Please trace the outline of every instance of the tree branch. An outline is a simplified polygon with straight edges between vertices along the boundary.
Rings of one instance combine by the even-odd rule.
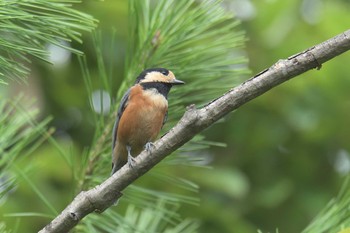
[[[101,184],[88,191],[84,191],[77,195],[73,201],[53,221],[40,231],[40,233],[67,232],[71,229],[83,218],[91,212],[102,212],[113,204],[121,196],[120,192],[138,178],[144,174],[168,155],[190,140],[197,134],[230,112],[238,108],[242,105],[259,96],[276,86],[311,69],[315,68],[320,69],[323,63],[345,52],[350,49],[350,30],[349,30],[322,43],[290,57],[284,60],[280,60],[269,68],[261,72],[255,76],[229,91],[225,94],[209,103],[204,107],[200,109],[196,109],[194,105],[189,106],[183,117],[176,126],[160,139],[154,143],[154,146],[149,153],[144,150],[136,159],[135,165],[132,169],[127,166],[125,166]]]

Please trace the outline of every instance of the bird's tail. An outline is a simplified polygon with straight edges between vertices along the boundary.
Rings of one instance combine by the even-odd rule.
[[[118,143],[117,143],[114,148],[112,154],[112,167],[111,176],[122,167],[126,164],[127,160],[127,152],[125,146],[122,146]]]
[[[114,163],[112,163],[112,167],[111,176],[122,167],[123,167],[125,163],[123,163],[119,160],[118,162]]]

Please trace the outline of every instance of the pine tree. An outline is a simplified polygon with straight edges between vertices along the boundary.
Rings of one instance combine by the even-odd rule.
[[[179,120],[185,106],[194,103],[200,106],[222,94],[235,83],[241,81],[242,76],[248,73],[247,60],[242,54],[245,40],[244,33],[238,29],[239,22],[223,9],[220,1],[179,0],[175,1],[161,0],[156,1],[148,0],[141,1],[129,0],[129,44],[125,66],[126,75],[116,95],[112,92],[113,76],[112,67],[107,67],[101,52],[101,34],[95,33],[93,37],[99,70],[99,88],[105,90],[109,95],[118,100],[140,71],[147,67],[168,67],[179,77],[186,77],[187,84],[184,88],[174,90],[170,97],[169,120],[162,133],[170,129]],[[78,165],[66,150],[62,149],[51,135],[53,131],[47,127],[50,117],[38,122],[36,118],[37,111],[27,111],[19,104],[20,98],[13,100],[0,100],[0,107],[0,155],[0,198],[7,198],[16,186],[16,179],[21,178],[30,185],[48,211],[44,213],[39,212],[10,214],[6,216],[19,217],[30,216],[52,218],[60,212],[51,202],[50,198],[31,181],[28,174],[32,169],[30,165],[19,168],[20,161],[26,160],[31,151],[36,150],[45,139],[55,146],[70,168],[74,178],[75,187],[74,194],[92,187],[102,182],[109,175],[110,159],[110,136],[118,105],[114,103],[107,117],[91,110],[96,127],[91,146],[84,151],[83,163]],[[127,188],[118,206],[109,209],[101,215],[89,215],[73,230],[76,232],[197,232],[200,225],[198,221],[191,219],[184,219],[176,213],[182,203],[198,204],[196,193],[199,187],[184,177],[172,177],[161,168],[177,165],[187,166],[208,167],[208,162],[205,157],[198,155],[188,156],[190,152],[201,151],[210,146],[222,146],[222,143],[208,141],[202,135],[197,135],[192,141],[164,161],[146,175],[155,177],[159,183],[176,185],[183,190],[190,190],[186,194],[168,193],[149,188],[138,183]],[[4,36],[0,42],[4,55],[0,56],[0,66],[2,75],[22,82],[29,71],[18,59],[27,63],[29,55],[47,61],[46,42],[62,46],[61,40],[73,40],[80,41],[80,31],[88,31],[94,28],[96,21],[90,16],[72,9],[70,4],[77,2],[67,0],[43,1],[39,0],[28,2],[18,0],[2,4]],[[350,199],[348,180],[346,181],[338,197],[332,201],[303,232],[336,232],[347,227],[349,223],[349,214],[347,210]],[[91,95],[97,83],[91,77],[85,56],[79,56],[87,92]],[[0,221],[0,231],[5,232],[11,226],[4,226]],[[79,51],[65,47],[79,55],[83,54]],[[103,93],[101,92],[101,110],[103,107]],[[119,210],[125,209],[125,215]],[[1,78],[2,84],[7,82]]]

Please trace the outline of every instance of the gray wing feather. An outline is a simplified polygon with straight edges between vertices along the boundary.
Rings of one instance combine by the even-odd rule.
[[[162,127],[163,127],[167,120],[168,116],[168,111],[166,111],[163,121]]]
[[[130,94],[130,90],[129,88],[122,98],[120,105],[118,109],[116,120],[113,128],[112,145],[112,152],[115,147],[116,141],[117,133],[119,122],[120,119],[127,105],[128,99]]]

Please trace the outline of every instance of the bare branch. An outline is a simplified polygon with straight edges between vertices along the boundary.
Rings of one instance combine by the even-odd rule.
[[[350,29],[341,34],[322,43],[290,57],[284,60],[280,60],[269,68],[265,70],[231,90],[222,96],[214,100],[201,109],[196,109],[194,105],[189,106],[183,117],[176,126],[154,144],[155,146],[151,149],[150,153],[143,151],[136,159],[135,165],[133,169],[125,166],[101,184],[88,191],[82,192],[74,199],[67,208],[49,224],[39,232],[44,233],[67,232],[75,226],[83,217],[92,212],[102,212],[113,204],[121,196],[120,192],[171,153],[193,138],[197,134],[230,112],[238,108],[242,105],[259,96],[276,86],[311,69],[315,68],[320,69],[323,63],[345,52],[350,49]]]

